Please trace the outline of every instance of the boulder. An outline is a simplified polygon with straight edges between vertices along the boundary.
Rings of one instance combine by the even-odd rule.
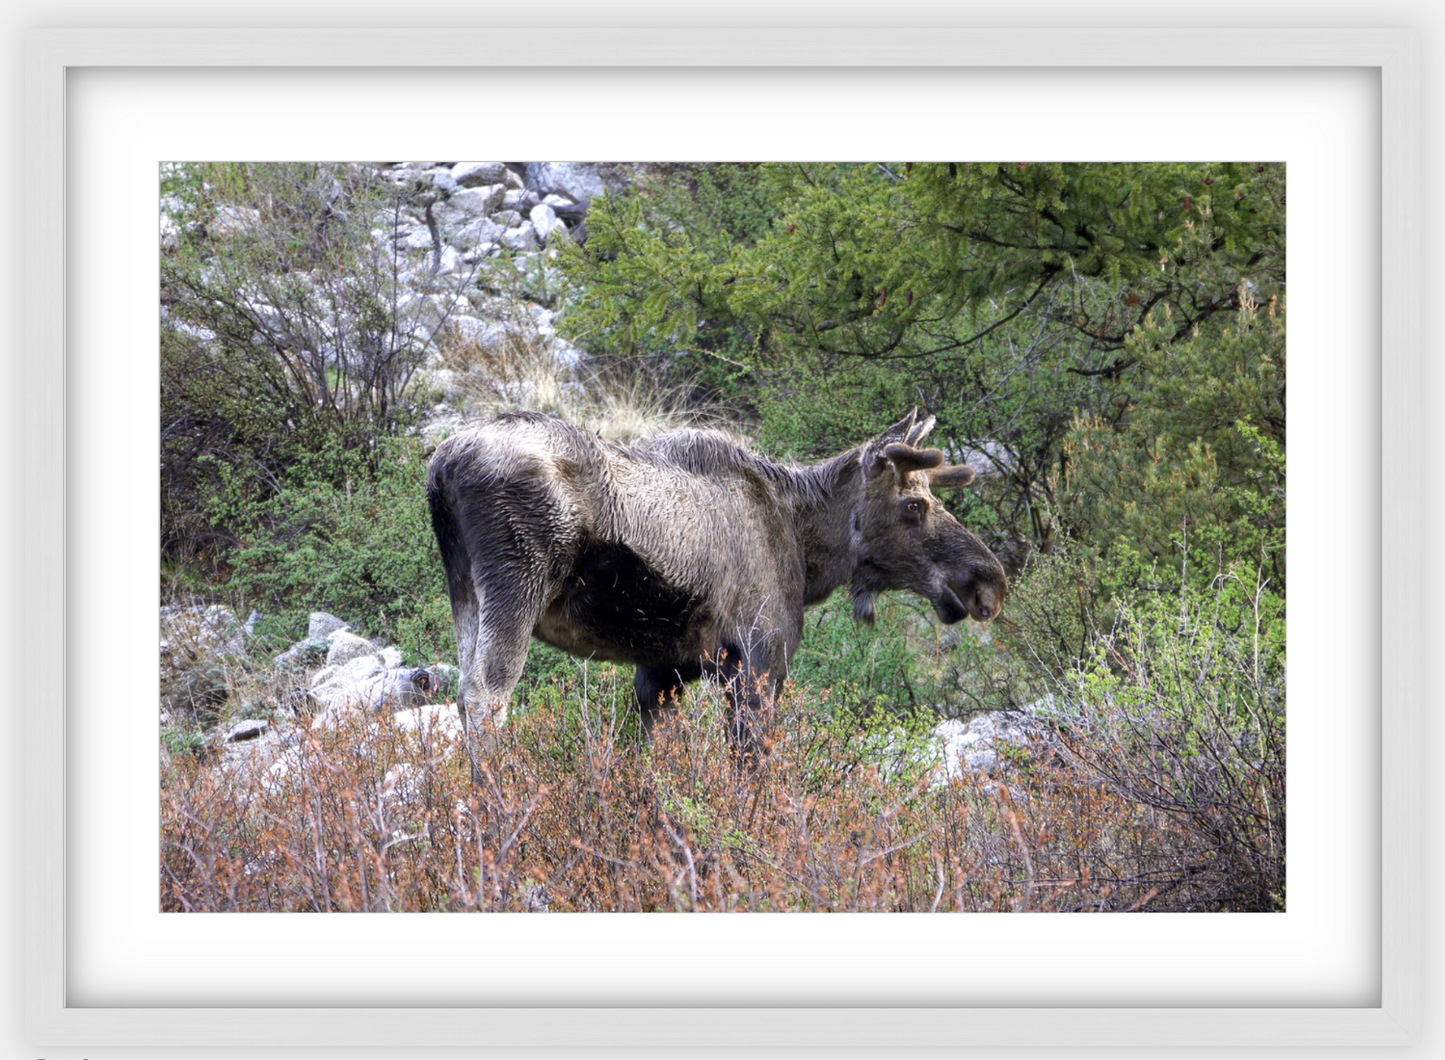
[[[349,629],[349,624],[331,614],[324,612],[314,612],[309,615],[308,621],[307,640],[314,640],[324,639],[339,631]]]
[[[460,739],[464,730],[457,707],[452,704],[437,704],[433,703],[394,712],[392,716],[393,726],[403,732],[418,733],[424,736],[439,736],[451,740]]]
[[[942,768],[937,783],[943,783],[967,773],[994,773],[999,765],[1001,748],[1005,745],[1021,749],[1040,750],[1053,743],[1053,731],[1049,722],[1027,711],[996,711],[978,715],[965,722],[959,719],[947,719],[934,727],[933,736],[940,750]]]
[[[324,638],[308,639],[294,643],[290,648],[274,657],[274,663],[278,668],[297,670],[306,669],[323,661],[329,648],[329,639]]]
[[[207,232],[214,238],[231,238],[257,228],[261,222],[261,215],[258,209],[228,205],[223,205],[217,208],[215,216],[207,226]]]
[[[562,236],[566,237],[566,228],[550,205],[543,203],[532,208],[529,216],[532,226],[540,240],[545,243],[551,240],[554,233],[560,230]]]
[[[537,249],[539,244],[537,233],[530,223],[524,223],[518,227],[508,229],[502,239],[503,244],[513,251],[523,252]]]
[[[451,176],[460,187],[467,188],[504,183],[506,179],[506,168],[502,162],[458,162],[451,169]]]
[[[329,667],[339,666],[359,657],[375,654],[377,648],[371,642],[346,630],[337,632],[332,638],[326,661]]]
[[[587,205],[595,197],[606,192],[605,186],[595,163],[575,162],[527,163],[526,186],[543,194],[559,194],[577,203]]]
[[[488,215],[497,210],[504,208],[506,189],[503,184],[490,184],[477,187],[463,189],[453,194],[448,203],[451,207],[455,208],[472,217]]]
[[[494,245],[500,241],[505,231],[504,226],[485,216],[481,216],[469,220],[451,235],[450,244],[464,251],[476,248]]]
[[[227,733],[225,741],[230,743],[258,739],[270,726],[269,721],[262,719],[246,719],[233,726]]]
[[[163,664],[183,668],[203,658],[220,658],[242,655],[245,649],[245,630],[229,609],[219,605],[165,606],[160,610],[161,626],[160,652]]]

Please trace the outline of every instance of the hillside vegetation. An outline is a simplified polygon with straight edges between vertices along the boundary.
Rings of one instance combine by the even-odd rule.
[[[549,222],[533,180],[497,164],[465,189],[441,166],[215,164],[171,165],[162,178],[161,604],[253,615],[245,637],[163,667],[161,903],[164,909],[1281,910],[1285,907],[1285,170],[1277,164],[886,163],[617,165],[577,204],[555,195]],[[772,727],[772,752],[756,774],[738,770],[726,750],[718,689],[702,684],[653,744],[640,741],[627,668],[568,658],[536,643],[481,788],[442,733],[400,731],[366,715],[292,732],[286,778],[224,740],[241,720],[293,726],[299,674],[273,661],[324,611],[433,676],[457,662],[448,603],[424,500],[425,461],[438,439],[466,421],[521,407],[557,414],[624,441],[693,423],[724,423],[771,457],[811,461],[860,443],[917,405],[939,419],[932,441],[980,477],[944,500],[1005,561],[1012,587],[998,621],[940,628],[922,600],[887,598],[874,628],[855,624],[846,598],[815,608]],[[1036,740],[1004,745],[986,769],[941,769],[936,726],[993,713],[1036,720]]]

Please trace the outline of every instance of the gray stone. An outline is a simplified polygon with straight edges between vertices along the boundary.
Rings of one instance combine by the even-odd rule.
[[[530,211],[530,220],[538,238],[544,243],[550,242],[556,230],[560,229],[562,237],[566,236],[566,227],[559,219],[551,206],[544,203],[536,206]]]
[[[537,249],[538,245],[537,233],[530,223],[525,223],[518,227],[509,229],[504,235],[502,240],[505,246],[514,251],[528,251]]]
[[[606,189],[595,163],[567,162],[550,162],[546,163],[527,163],[527,186],[543,195],[551,193],[563,195],[577,203],[586,205],[596,196],[604,194]]]
[[[285,651],[274,657],[275,666],[281,669],[304,670],[324,660],[330,644],[326,638],[316,638],[297,642]]]
[[[465,250],[488,244],[494,244],[500,241],[505,230],[502,225],[484,216],[471,219],[451,235],[451,243],[460,249]]]
[[[337,632],[332,638],[326,661],[329,666],[338,666],[363,656],[374,654],[377,647],[369,641],[343,629]]]
[[[245,631],[230,610],[220,605],[198,605],[189,607],[175,606],[160,608],[161,636],[160,651],[163,664],[184,669],[200,659],[221,658],[243,655],[245,648]]]
[[[427,171],[424,176],[429,178],[432,187],[441,192],[450,194],[458,190],[460,186],[451,170],[447,168],[440,168]]]
[[[240,722],[230,729],[225,738],[226,742],[239,742],[258,738],[270,727],[270,723],[264,719],[249,719]]]
[[[501,225],[507,228],[515,227],[521,224],[523,220],[523,216],[518,210],[512,209],[508,209],[496,212],[492,216],[492,220]]]
[[[477,187],[463,189],[452,195],[448,204],[470,216],[485,216],[496,210],[503,208],[506,190],[503,184],[489,184]]]
[[[462,254],[453,245],[443,247],[435,274],[444,276],[457,274],[468,270],[469,266],[463,260]]]
[[[458,185],[465,188],[504,183],[506,179],[506,167],[500,162],[458,162],[451,168],[451,175]]]
[[[332,634],[342,630],[349,629],[349,624],[335,616],[325,612],[314,612],[309,615],[307,635],[307,640],[319,640],[327,638]]]
[[[207,227],[207,231],[211,236],[219,238],[229,238],[242,234],[259,226],[261,219],[260,211],[253,208],[228,205],[223,205],[218,208],[214,217]]]
[[[554,337],[551,344],[551,354],[554,365],[559,368],[569,370],[577,368],[587,355],[580,349],[564,339]]]
[[[433,242],[429,227],[423,223],[399,227],[397,231],[396,244],[399,249],[410,250],[420,250],[431,249]]]
[[[1006,746],[1027,749],[1043,747],[1052,742],[1053,734],[1047,722],[1025,711],[996,711],[975,716],[966,723],[958,719],[947,719],[934,727],[933,736],[938,747],[943,768],[937,782],[944,783],[965,773],[994,773],[1000,764],[1000,748]]]
[[[392,723],[399,731],[440,736],[449,739],[459,739],[463,732],[460,716],[455,704],[433,703],[394,712],[392,716]]]

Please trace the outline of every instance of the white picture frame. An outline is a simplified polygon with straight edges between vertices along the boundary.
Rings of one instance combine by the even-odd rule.
[[[1381,83],[1381,585],[1380,1004],[1366,1008],[1032,1008],[1021,1022],[1018,1008],[554,1008],[540,1021],[537,1009],[177,1008],[85,1008],[66,1003],[66,697],[51,665],[25,669],[25,998],[28,1039],[42,1045],[191,1046],[602,1046],[829,1046],[954,1047],[958,1045],[1396,1045],[1414,1040],[1421,1019],[1421,697],[1420,674],[1421,562],[1420,67],[1418,39],[1404,30],[1103,31],[661,30],[549,30],[546,59],[500,58],[498,65],[707,66],[1078,66],[1189,66],[1357,66],[1378,69]],[[44,30],[31,33],[26,50],[24,457],[24,659],[51,659],[66,639],[66,200],[56,175],[66,167],[66,72],[101,66],[466,66],[488,52],[486,31]]]

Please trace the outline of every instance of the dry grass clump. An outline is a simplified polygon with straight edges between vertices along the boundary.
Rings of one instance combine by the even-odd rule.
[[[784,699],[772,726],[771,751],[755,771],[738,765],[725,742],[721,696],[706,685],[695,692],[649,746],[637,741],[635,719],[591,708],[570,689],[517,715],[495,735],[481,787],[472,786],[464,757],[441,731],[403,732],[387,720],[356,715],[330,731],[303,731],[279,760],[221,768],[185,754],[169,757],[162,769],[160,891],[163,911],[483,910],[622,911],[843,911],[1107,910],[1190,907],[1188,849],[1171,821],[1081,777],[1059,762],[1011,761],[994,777],[970,776],[942,785],[928,755],[897,741],[881,762],[873,741],[795,697]]]
[[[689,388],[670,379],[664,366],[633,361],[612,363],[576,358],[576,351],[562,346],[560,354],[538,334],[525,306],[520,303],[501,314],[484,336],[451,333],[437,343],[443,366],[452,373],[468,418],[482,419],[510,411],[533,411],[556,415],[611,440],[627,442],[693,424],[717,416],[689,406]]]

